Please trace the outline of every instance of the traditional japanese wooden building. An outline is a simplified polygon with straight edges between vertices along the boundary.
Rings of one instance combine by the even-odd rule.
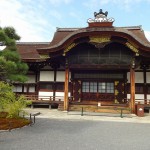
[[[22,43],[24,42],[17,43],[18,51],[20,54],[23,61],[29,64],[29,74],[28,72],[29,79],[27,83],[21,84],[15,84],[15,92],[31,95],[38,95],[38,97],[46,96],[53,97],[62,97],[62,102],[63,110],[76,110],[88,106],[89,110],[103,112],[109,112],[108,107],[121,107],[130,108],[133,114],[135,111],[135,103],[140,101],[141,103],[146,104],[150,98],[150,71],[149,67],[150,63],[150,43],[146,38],[142,29],[141,26],[117,27],[113,26],[114,18],[107,18],[108,12],[103,13],[101,9],[99,13],[94,13],[95,19],[88,19],[88,27],[82,28],[57,28],[52,41],[49,43]],[[99,106],[103,107],[104,109],[98,109]]]

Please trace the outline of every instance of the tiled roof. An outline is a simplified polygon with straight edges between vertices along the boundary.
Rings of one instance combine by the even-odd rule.
[[[150,42],[147,40],[143,31],[141,28],[141,26],[132,26],[130,27],[112,27],[114,28],[107,27],[101,28],[103,27],[99,28],[58,28],[54,35],[54,37],[51,43],[48,47],[40,48],[37,50],[40,52],[44,51],[42,50],[50,49],[48,50],[53,49],[62,45],[65,41],[74,36],[78,34],[83,33],[98,31],[102,31],[106,32],[108,31],[112,31],[120,33],[122,33],[126,34],[130,36],[137,41],[142,45],[150,48]]]
[[[22,60],[27,60],[25,61],[30,60],[28,61],[35,60],[40,60],[40,56],[37,51],[36,49],[39,48],[43,48],[49,46],[49,43],[47,42],[17,42],[17,49],[20,55]]]
[[[133,27],[116,27],[116,31],[120,31],[126,33],[130,35],[134,38],[139,42],[145,46],[150,47],[150,43],[145,36],[144,32],[141,27],[142,26],[135,26]]]
[[[120,34],[124,34],[128,35],[132,38],[137,41],[143,46],[148,47],[150,50],[150,43],[146,38],[144,32],[141,27],[142,26],[131,26],[127,27],[111,27],[91,28],[57,28],[52,41],[50,42],[52,43],[44,42],[18,42],[17,45],[18,51],[20,54],[22,59],[26,61],[40,61],[41,59],[39,53],[44,54],[45,52],[48,53],[51,51],[55,51],[54,49],[59,47],[63,44],[69,39],[72,38],[78,34],[83,34],[91,33],[96,31],[101,32],[101,31],[108,32],[112,32]]]
[[[83,29],[81,28],[57,28],[57,29],[51,42],[49,46],[52,46],[58,44],[59,41],[61,41],[66,37],[75,31],[80,30],[78,29]]]

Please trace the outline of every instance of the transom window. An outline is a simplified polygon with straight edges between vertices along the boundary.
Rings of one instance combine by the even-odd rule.
[[[112,82],[82,82],[82,92],[88,93],[86,92],[95,93],[114,93],[114,83]]]

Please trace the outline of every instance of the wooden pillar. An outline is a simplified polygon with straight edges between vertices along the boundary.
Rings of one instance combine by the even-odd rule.
[[[57,72],[57,68],[54,68],[54,77],[53,90],[53,97],[57,96],[56,95],[56,82]]]
[[[29,84],[27,84],[27,94],[29,94]]]
[[[35,89],[35,94],[39,95],[38,94],[39,90],[39,86],[40,74],[40,70],[36,70],[38,71],[35,71],[35,84],[36,82]]]
[[[65,72],[65,86],[64,84],[65,88],[64,91],[65,89],[64,94],[64,111],[67,111],[68,109],[69,104],[68,99],[69,85],[69,69],[70,68],[66,67]]]
[[[24,86],[26,85],[22,84],[22,93],[24,93]]]
[[[147,94],[146,90],[147,92],[146,81],[146,68],[145,66],[143,70],[144,84],[144,88],[143,86],[144,90],[143,88],[144,94],[144,104],[147,104]]]
[[[130,108],[132,113],[135,113],[135,72],[133,68],[131,66],[130,71],[130,94],[131,92],[130,101]]]

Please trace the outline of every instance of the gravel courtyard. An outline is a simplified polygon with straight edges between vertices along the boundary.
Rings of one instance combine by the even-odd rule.
[[[36,123],[32,126],[30,126],[8,132],[0,132],[0,150],[150,150],[150,123],[141,123],[121,122],[94,120],[70,119],[69,120],[65,119],[37,118]]]

